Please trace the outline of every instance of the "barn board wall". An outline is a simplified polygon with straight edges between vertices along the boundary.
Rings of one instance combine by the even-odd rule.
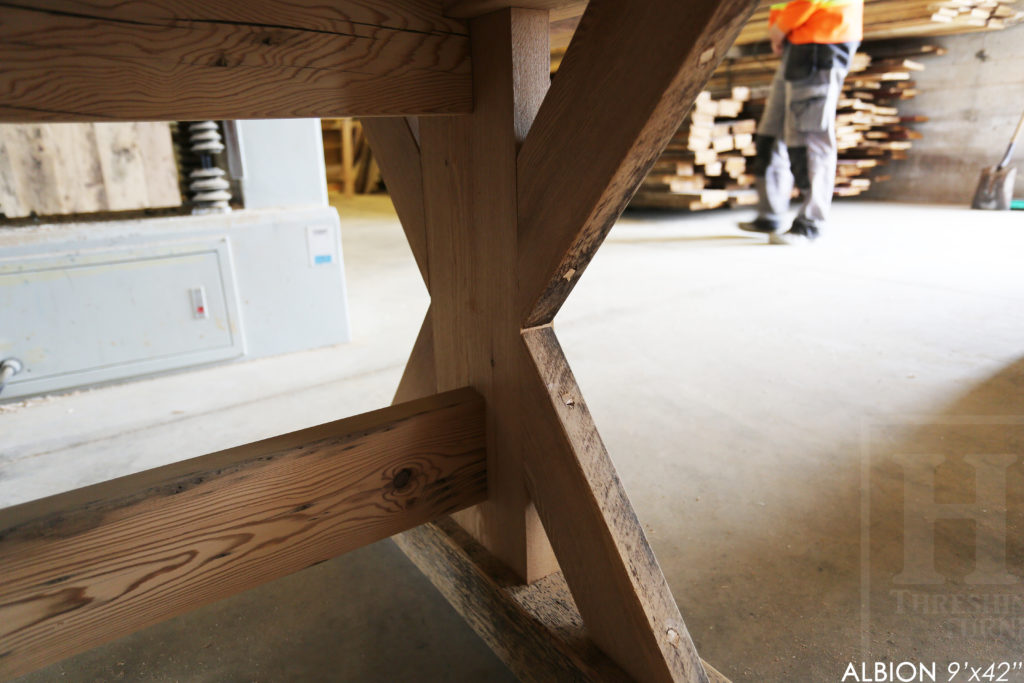
[[[888,171],[893,177],[890,181],[876,184],[866,196],[873,199],[969,205],[982,167],[999,163],[1024,107],[1024,28],[1023,24],[1003,31],[926,39],[928,43],[943,45],[948,51],[945,56],[921,60],[927,68],[913,75],[920,95],[900,105],[902,115],[928,115],[929,122],[913,125],[924,136],[909,150],[907,160],[894,163]],[[1018,146],[1014,160],[1019,170],[1014,195],[1024,198],[1024,148]]]
[[[168,124],[163,122],[107,122],[101,123],[27,124],[0,124],[0,213],[11,219],[34,215],[45,216],[181,206],[177,168]]]

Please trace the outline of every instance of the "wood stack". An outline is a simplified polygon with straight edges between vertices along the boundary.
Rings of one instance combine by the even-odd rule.
[[[1007,26],[1024,20],[1024,13],[1010,4],[997,2],[996,0],[950,0],[939,3],[935,12],[931,16],[931,21],[943,24],[956,25],[980,28],[1001,29]]]
[[[998,30],[1024,20],[1024,13],[1018,0],[884,0],[866,0],[864,7],[864,40],[875,40],[917,36],[934,36],[986,30]],[[771,0],[764,0],[741,31],[736,41],[737,46],[763,42],[767,34]]]
[[[728,203],[734,206],[752,203],[756,198],[753,193],[754,177],[746,173],[747,159],[756,154],[753,139],[758,121],[744,113],[750,99],[750,88],[739,86],[731,90],[728,97],[714,98],[708,90],[701,93],[689,114],[633,200],[633,206],[653,206],[697,210],[720,207]]]
[[[914,139],[921,139],[921,134],[911,128],[910,124],[927,121],[927,117],[901,115],[898,106],[901,101],[913,98],[917,93],[912,79],[913,73],[924,69],[924,64],[904,56],[895,55],[873,60],[867,67],[851,73],[845,82],[837,113],[837,135],[839,154],[835,192],[836,196],[855,196],[869,189],[872,183],[887,180],[889,176],[879,171],[891,161],[905,159]],[[940,54],[940,50],[927,46],[919,54]]]
[[[367,194],[378,190],[381,183],[381,177],[379,167],[363,132],[361,123],[357,119],[347,118],[343,119],[322,119],[321,124],[328,186],[331,191],[339,191],[348,197],[358,194]]]
[[[910,37],[924,37],[1001,29],[1024,21],[1024,3],[1020,0],[866,0],[864,8],[864,39],[868,41]],[[585,3],[580,2],[562,10],[552,12],[550,38],[552,50],[552,71],[556,70],[578,25]],[[770,7],[776,0],[763,0],[737,37],[734,45],[743,46],[764,43],[767,39]]]
[[[723,62],[663,154],[631,203],[634,207],[700,210],[726,206],[734,207],[755,204],[754,177],[747,172],[747,161],[757,153],[752,138],[763,111],[771,80],[779,63],[779,57],[755,55]],[[945,53],[942,49],[927,44],[899,53],[879,54],[874,60],[867,53],[856,53],[837,108],[837,136],[839,155],[835,195],[853,197],[869,189],[872,183],[888,179],[880,172],[890,161],[904,158],[913,141],[921,136],[909,126],[927,118],[901,116],[897,104],[916,95],[912,75],[925,67],[915,58]]]

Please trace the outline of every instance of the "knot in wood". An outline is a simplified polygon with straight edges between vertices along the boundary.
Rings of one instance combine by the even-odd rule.
[[[408,468],[403,468],[394,475],[392,484],[396,490],[400,490],[408,486],[412,478],[412,471]]]

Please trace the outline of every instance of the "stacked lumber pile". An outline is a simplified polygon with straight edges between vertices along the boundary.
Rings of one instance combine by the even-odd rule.
[[[350,118],[342,119],[321,119],[321,126],[325,159],[325,168],[329,190],[344,193],[348,198],[356,194],[367,194],[377,191],[381,183],[381,177],[379,167],[358,120]]]
[[[1024,0],[866,0],[864,10],[864,39],[868,41],[910,37],[925,37],[1001,29],[1024,21]],[[562,57],[578,25],[585,3],[579,2],[561,10],[552,11],[550,36],[552,52],[552,72],[556,71]],[[767,40],[770,5],[779,0],[762,0],[757,9],[737,37],[735,45],[742,46],[763,43]]]
[[[1024,20],[1024,12],[1008,3],[999,2],[995,0],[949,0],[939,3],[935,12],[931,16],[931,21],[952,26],[964,26],[978,28],[1001,29]]]
[[[697,210],[715,208],[728,204],[735,206],[753,203],[756,199],[753,189],[754,177],[746,172],[748,159],[756,154],[753,138],[758,121],[747,113],[751,89],[740,85],[731,89],[728,97],[714,98],[708,90],[701,93],[690,112],[634,198],[632,204],[638,206]]]
[[[747,172],[747,161],[756,154],[752,136],[762,115],[771,81],[780,59],[770,55],[755,55],[725,61],[714,75],[663,154],[631,203],[634,207],[700,210],[727,206],[734,207],[755,204],[754,177]],[[913,141],[921,135],[910,126],[927,118],[901,116],[898,103],[916,96],[912,74],[924,68],[917,57],[944,54],[942,49],[926,44],[901,53],[891,52],[873,57],[857,52],[838,104],[836,125],[839,154],[835,195],[854,197],[889,177],[882,171],[891,161],[904,159]]]
[[[864,40],[890,39],[912,36],[934,36],[986,30],[998,30],[1024,20],[1021,3],[1017,0],[866,0],[864,7]],[[764,41],[768,30],[770,0],[763,0],[737,38],[736,45],[752,44]]]
[[[867,67],[851,73],[845,82],[837,113],[837,136],[839,155],[835,192],[836,196],[855,196],[869,189],[873,182],[882,182],[889,179],[889,175],[882,172],[890,162],[904,160],[913,140],[923,137],[910,125],[927,121],[927,116],[902,116],[898,107],[901,101],[912,99],[917,93],[912,79],[913,73],[925,69],[922,63],[900,54],[873,60]],[[943,50],[926,45],[915,57],[924,54],[942,54]]]

